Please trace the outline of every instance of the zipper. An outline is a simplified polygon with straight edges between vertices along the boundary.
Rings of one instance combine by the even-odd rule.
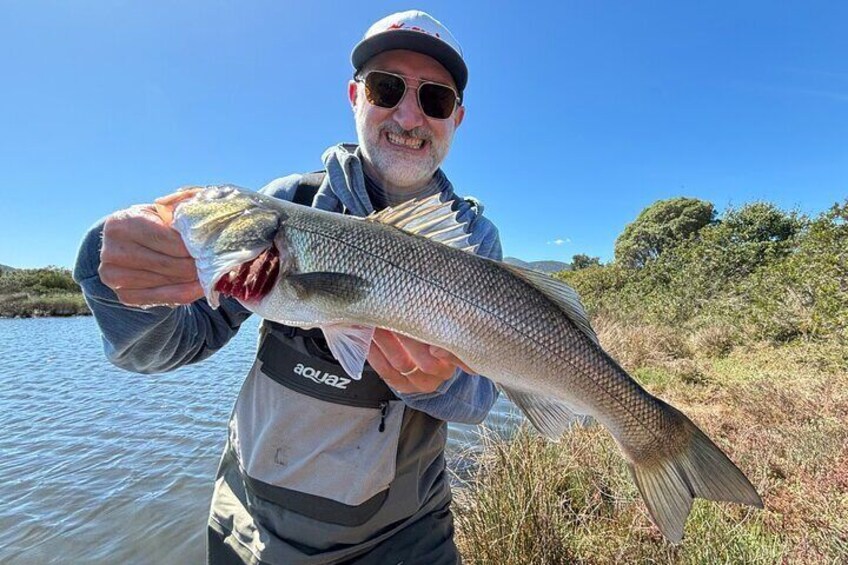
[[[381,418],[378,430],[382,434],[385,430],[385,423],[386,417],[388,410],[389,405],[388,401],[380,401],[380,410]]]

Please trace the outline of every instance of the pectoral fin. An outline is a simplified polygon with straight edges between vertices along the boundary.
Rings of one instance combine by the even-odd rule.
[[[331,324],[321,326],[328,345],[334,356],[350,377],[356,380],[361,380],[362,372],[370,347],[375,328],[368,326],[341,324]]]
[[[333,298],[345,302],[353,302],[362,299],[371,285],[368,281],[355,275],[331,272],[312,272],[306,273],[291,274],[286,277],[286,281],[291,284],[300,299],[308,299],[317,295]]]

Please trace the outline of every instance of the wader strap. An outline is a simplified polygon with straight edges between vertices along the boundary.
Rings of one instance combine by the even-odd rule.
[[[389,402],[398,398],[369,365],[364,366],[361,380],[353,380],[332,356],[320,330],[303,330],[265,321],[267,330],[257,356],[262,363],[262,372],[280,384],[300,393],[329,402],[351,406],[380,409]]]

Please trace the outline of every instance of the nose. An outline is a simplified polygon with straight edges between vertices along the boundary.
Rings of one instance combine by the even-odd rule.
[[[424,125],[425,118],[419,106],[417,98],[417,90],[407,87],[407,91],[404,93],[404,97],[395,109],[393,117],[396,122],[405,130],[409,131],[416,127]]]

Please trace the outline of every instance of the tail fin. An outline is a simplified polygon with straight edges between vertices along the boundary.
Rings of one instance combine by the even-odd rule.
[[[683,420],[684,427],[689,433],[689,442],[676,454],[659,461],[655,460],[645,464],[633,463],[628,465],[653,521],[667,539],[674,543],[679,543],[683,536],[683,528],[695,497],[720,501],[729,501],[763,508],[762,500],[751,483],[727,456],[694,424],[680,412],[673,409]]]

